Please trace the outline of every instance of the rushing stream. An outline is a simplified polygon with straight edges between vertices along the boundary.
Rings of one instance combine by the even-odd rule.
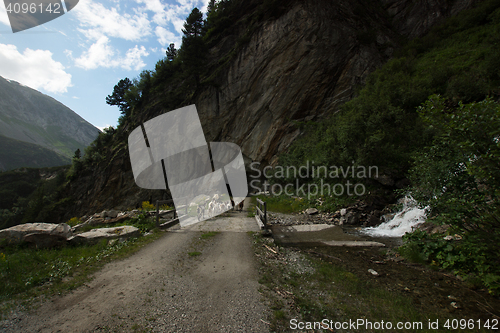
[[[425,221],[427,212],[427,208],[419,208],[417,202],[408,194],[403,200],[403,208],[398,212],[389,220],[376,227],[371,227],[365,228],[360,232],[370,236],[387,237],[401,237],[407,232],[411,232],[414,228]]]

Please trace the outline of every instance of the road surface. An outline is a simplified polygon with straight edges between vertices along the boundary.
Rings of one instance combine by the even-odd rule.
[[[250,238],[246,231],[258,231],[258,226],[254,219],[246,216],[246,212],[232,212],[229,217],[219,217],[181,229],[169,231],[165,235],[128,258],[110,263],[97,273],[92,281],[65,296],[58,296],[38,307],[32,313],[20,314],[9,322],[8,326],[3,328],[7,332],[238,332],[268,332],[267,309],[259,292],[258,276]],[[206,231],[220,231],[212,237],[200,238]]]

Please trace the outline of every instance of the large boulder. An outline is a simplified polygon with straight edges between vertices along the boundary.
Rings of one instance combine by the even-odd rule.
[[[0,231],[0,240],[4,240],[8,244],[18,244],[25,241],[34,243],[36,246],[45,244],[50,247],[57,245],[73,235],[71,229],[66,223],[57,224],[49,223],[25,223],[6,229]]]
[[[365,222],[363,223],[363,227],[375,227],[381,224],[382,223],[381,216],[381,212],[377,210],[373,210],[375,211],[371,211],[368,215]]]
[[[100,228],[94,229],[84,233],[78,234],[67,240],[74,244],[94,244],[98,242],[103,239],[110,239],[123,238],[136,237],[140,236],[140,231],[138,228],[131,226],[119,226],[121,227],[105,228]]]
[[[354,211],[347,211],[346,215],[341,218],[342,221],[343,219],[343,224],[354,225],[358,225],[360,220],[360,215],[358,212]]]
[[[450,228],[450,225],[446,224],[442,225],[437,225],[430,221],[427,221],[417,226],[417,228],[431,235],[438,234],[446,234]]]
[[[23,242],[29,243],[33,245],[37,248],[51,248],[55,247],[62,246],[67,243],[67,238],[59,234],[34,233],[23,236]]]
[[[120,212],[116,210],[107,210],[109,211],[105,211],[101,212],[100,217],[104,218],[108,217],[112,218],[116,218]]]

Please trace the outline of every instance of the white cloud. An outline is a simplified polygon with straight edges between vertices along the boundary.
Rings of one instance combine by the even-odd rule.
[[[144,4],[145,8],[142,9],[145,10],[151,11],[155,13],[153,17],[153,22],[159,25],[165,25],[167,22],[168,18],[168,14],[166,10],[165,9],[165,5],[162,4],[160,0],[137,0],[135,1],[139,4]]]
[[[10,27],[10,23],[6,10],[5,6],[2,6],[0,3],[0,23],[2,23]]]
[[[152,21],[158,25],[158,26],[165,27],[169,21],[171,23],[180,35],[186,18],[190,13],[194,7],[197,7],[205,14],[209,0],[179,0],[174,4],[165,5],[159,0],[134,0],[139,4],[143,4],[145,6],[139,9],[141,12],[152,11],[154,14]],[[200,2],[203,6],[200,8]]]
[[[181,19],[182,18],[175,18],[171,21],[176,31],[180,34],[182,34],[182,29],[184,28],[185,18]]]
[[[174,43],[179,47],[181,43],[181,38],[170,31],[162,27],[158,26],[157,26],[155,30],[155,33],[158,38],[158,42],[163,46],[168,45],[171,43]]]
[[[168,3],[164,0],[134,0],[130,2],[123,2],[120,8],[120,2],[113,0],[106,1],[104,5],[96,0],[82,0],[74,10],[79,21],[78,30],[86,37],[87,51],[83,52],[77,59],[73,58],[70,51],[66,51],[67,55],[75,61],[76,66],[87,70],[101,67],[108,68],[118,68],[139,70],[146,66],[142,58],[149,55],[144,46],[136,46],[125,51],[114,39],[122,39],[130,41],[142,41],[147,42],[146,38],[154,33],[160,46],[165,47],[174,42],[176,47],[180,48],[182,31],[185,20],[195,6],[205,11],[209,0],[179,0]],[[148,50],[154,49],[154,45],[149,45]]]
[[[147,65],[142,61],[142,57],[149,55],[144,46],[137,47],[137,45],[127,51],[125,57],[120,57],[117,51],[113,47],[109,45],[109,40],[106,36],[102,36],[95,43],[91,45],[89,49],[83,53],[80,57],[75,59],[76,66],[87,70],[91,69],[95,69],[99,67],[110,68],[114,68],[119,67],[123,69],[130,70],[132,69],[139,70]],[[70,52],[66,53],[71,56]]]
[[[137,41],[151,34],[151,29],[147,14],[133,9],[134,14],[123,13],[119,13],[117,6],[110,9],[106,8],[100,3],[95,2],[91,0],[86,1],[80,1],[78,6],[75,7],[74,11],[80,23],[80,31],[84,33],[88,39],[97,40],[103,36],[115,37],[133,41]]]
[[[209,2],[211,1],[209,0],[205,0],[203,1],[204,5],[203,4],[202,8],[199,8],[201,12],[205,14],[207,11]]]
[[[34,50],[27,48],[21,54],[15,45],[5,44],[0,44],[0,75],[19,82],[34,89],[42,89],[48,92],[57,93],[63,93],[67,92],[67,88],[72,86],[71,82],[72,74],[65,72],[65,68],[61,63],[54,60],[50,51],[46,50]]]
[[[75,63],[77,67],[83,68],[87,70],[90,69],[95,69],[99,67],[108,67],[110,64],[110,62],[115,53],[109,45],[109,40],[106,36],[101,36],[98,41],[91,45],[88,51],[84,52],[81,57],[75,59]]]
[[[199,0],[177,0],[180,5],[172,5],[169,9],[169,15],[170,21],[173,25],[176,31],[180,34],[182,33],[183,26],[188,15],[190,14],[194,7],[198,7],[199,10],[205,14],[208,1],[201,1],[204,4],[202,8],[199,7],[200,2]]]
[[[142,61],[142,56],[148,56],[149,54],[146,50],[144,46],[142,46],[138,47],[137,45],[133,48],[128,50],[125,58],[119,61],[122,68],[129,70],[132,68],[135,70],[139,70],[147,65]]]

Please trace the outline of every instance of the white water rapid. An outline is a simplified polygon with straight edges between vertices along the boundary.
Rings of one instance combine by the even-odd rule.
[[[422,209],[418,207],[418,203],[408,194],[403,200],[403,206],[402,210],[395,214],[391,220],[383,223],[376,227],[371,227],[365,228],[360,232],[372,236],[395,237],[401,237],[407,232],[411,232],[414,228],[425,221],[428,207]]]

